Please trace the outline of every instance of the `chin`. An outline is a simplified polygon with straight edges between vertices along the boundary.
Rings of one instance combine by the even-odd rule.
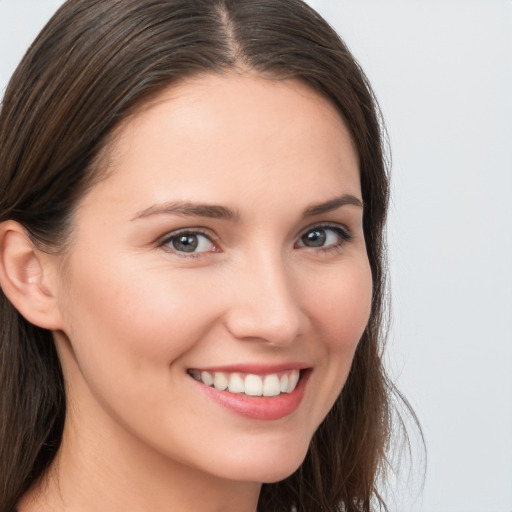
[[[291,476],[294,472],[298,470],[304,459],[302,459],[298,465],[294,465],[293,468],[289,468],[285,470],[282,468],[278,468],[278,471],[275,471],[265,479],[261,479],[260,482],[264,484],[270,484],[279,482]]]
[[[227,469],[230,474],[231,479],[239,481],[249,481],[261,483],[275,483],[285,479],[295,472],[304,461],[309,445],[298,448],[284,450],[269,449],[267,454],[259,452],[256,456],[246,457],[242,464],[236,464]],[[229,477],[226,473],[224,476]]]

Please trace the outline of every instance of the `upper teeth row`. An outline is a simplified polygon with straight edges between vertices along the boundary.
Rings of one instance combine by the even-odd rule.
[[[212,386],[216,389],[222,391],[226,390],[232,393],[244,393],[250,396],[276,396],[282,393],[290,393],[296,388],[300,375],[299,370],[293,370],[284,373],[280,376],[276,374],[269,374],[264,376],[260,376],[255,374],[248,374],[244,376],[238,373],[213,372],[194,370],[190,370],[192,377],[208,386]]]

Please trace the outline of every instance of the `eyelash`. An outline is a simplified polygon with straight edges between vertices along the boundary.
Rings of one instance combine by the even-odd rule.
[[[184,251],[180,251],[170,246],[175,239],[176,241],[179,237],[192,236],[197,236],[199,235],[205,237],[213,246],[217,246],[213,238],[211,232],[197,228],[191,229],[184,229],[172,232],[164,237],[159,244],[160,247],[166,251],[174,254],[180,257],[187,258],[198,258],[204,256],[205,254],[219,252],[218,250],[197,252],[192,252],[188,253]]]
[[[328,224],[320,224],[311,226],[302,231],[294,247],[302,247],[311,249],[317,253],[328,253],[332,251],[338,251],[347,243],[351,241],[353,237],[349,230],[344,226]],[[175,254],[180,257],[187,258],[198,258],[210,253],[221,252],[220,250],[193,252],[188,253],[171,247],[171,244],[181,236],[204,236],[213,246],[217,246],[213,238],[211,232],[198,228],[186,229],[176,231],[169,234],[159,242],[159,246],[166,251]],[[338,242],[325,246],[315,247],[311,247],[304,245],[298,245],[308,233],[316,231],[333,231],[339,238]]]
[[[307,228],[299,235],[298,241],[300,241],[309,233],[316,231],[332,231],[337,235],[339,239],[336,243],[325,246],[317,247],[309,247],[311,249],[318,253],[329,253],[333,251],[339,252],[342,247],[353,239],[353,237],[349,230],[345,227],[337,224],[322,224],[318,225],[314,225]],[[302,245],[298,246],[307,248],[309,246]]]

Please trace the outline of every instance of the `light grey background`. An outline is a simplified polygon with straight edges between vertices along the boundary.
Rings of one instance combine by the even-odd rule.
[[[393,193],[389,233],[394,321],[389,342],[388,365],[420,417],[427,442],[428,463],[425,487],[421,494],[421,460],[408,478],[402,477],[390,501],[392,509],[403,512],[512,512],[512,270],[512,0],[309,0],[336,27],[362,65],[373,84],[387,121],[393,153]],[[50,15],[61,4],[61,0],[0,0],[0,96],[19,59]]]

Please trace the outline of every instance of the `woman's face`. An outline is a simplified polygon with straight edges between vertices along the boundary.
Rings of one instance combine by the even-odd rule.
[[[362,228],[362,210],[358,160],[345,125],[333,107],[311,89],[295,81],[271,81],[252,75],[201,76],[168,90],[121,126],[108,154],[109,174],[86,194],[76,211],[71,246],[58,265],[62,264],[58,296],[63,328],[55,334],[66,379],[69,402],[67,425],[73,425],[75,439],[94,437],[107,465],[117,458],[115,444],[121,445],[126,460],[135,452],[202,474],[247,482],[268,482],[285,478],[301,464],[312,436],[338,396],[346,380],[357,345],[369,317],[372,284]]]

